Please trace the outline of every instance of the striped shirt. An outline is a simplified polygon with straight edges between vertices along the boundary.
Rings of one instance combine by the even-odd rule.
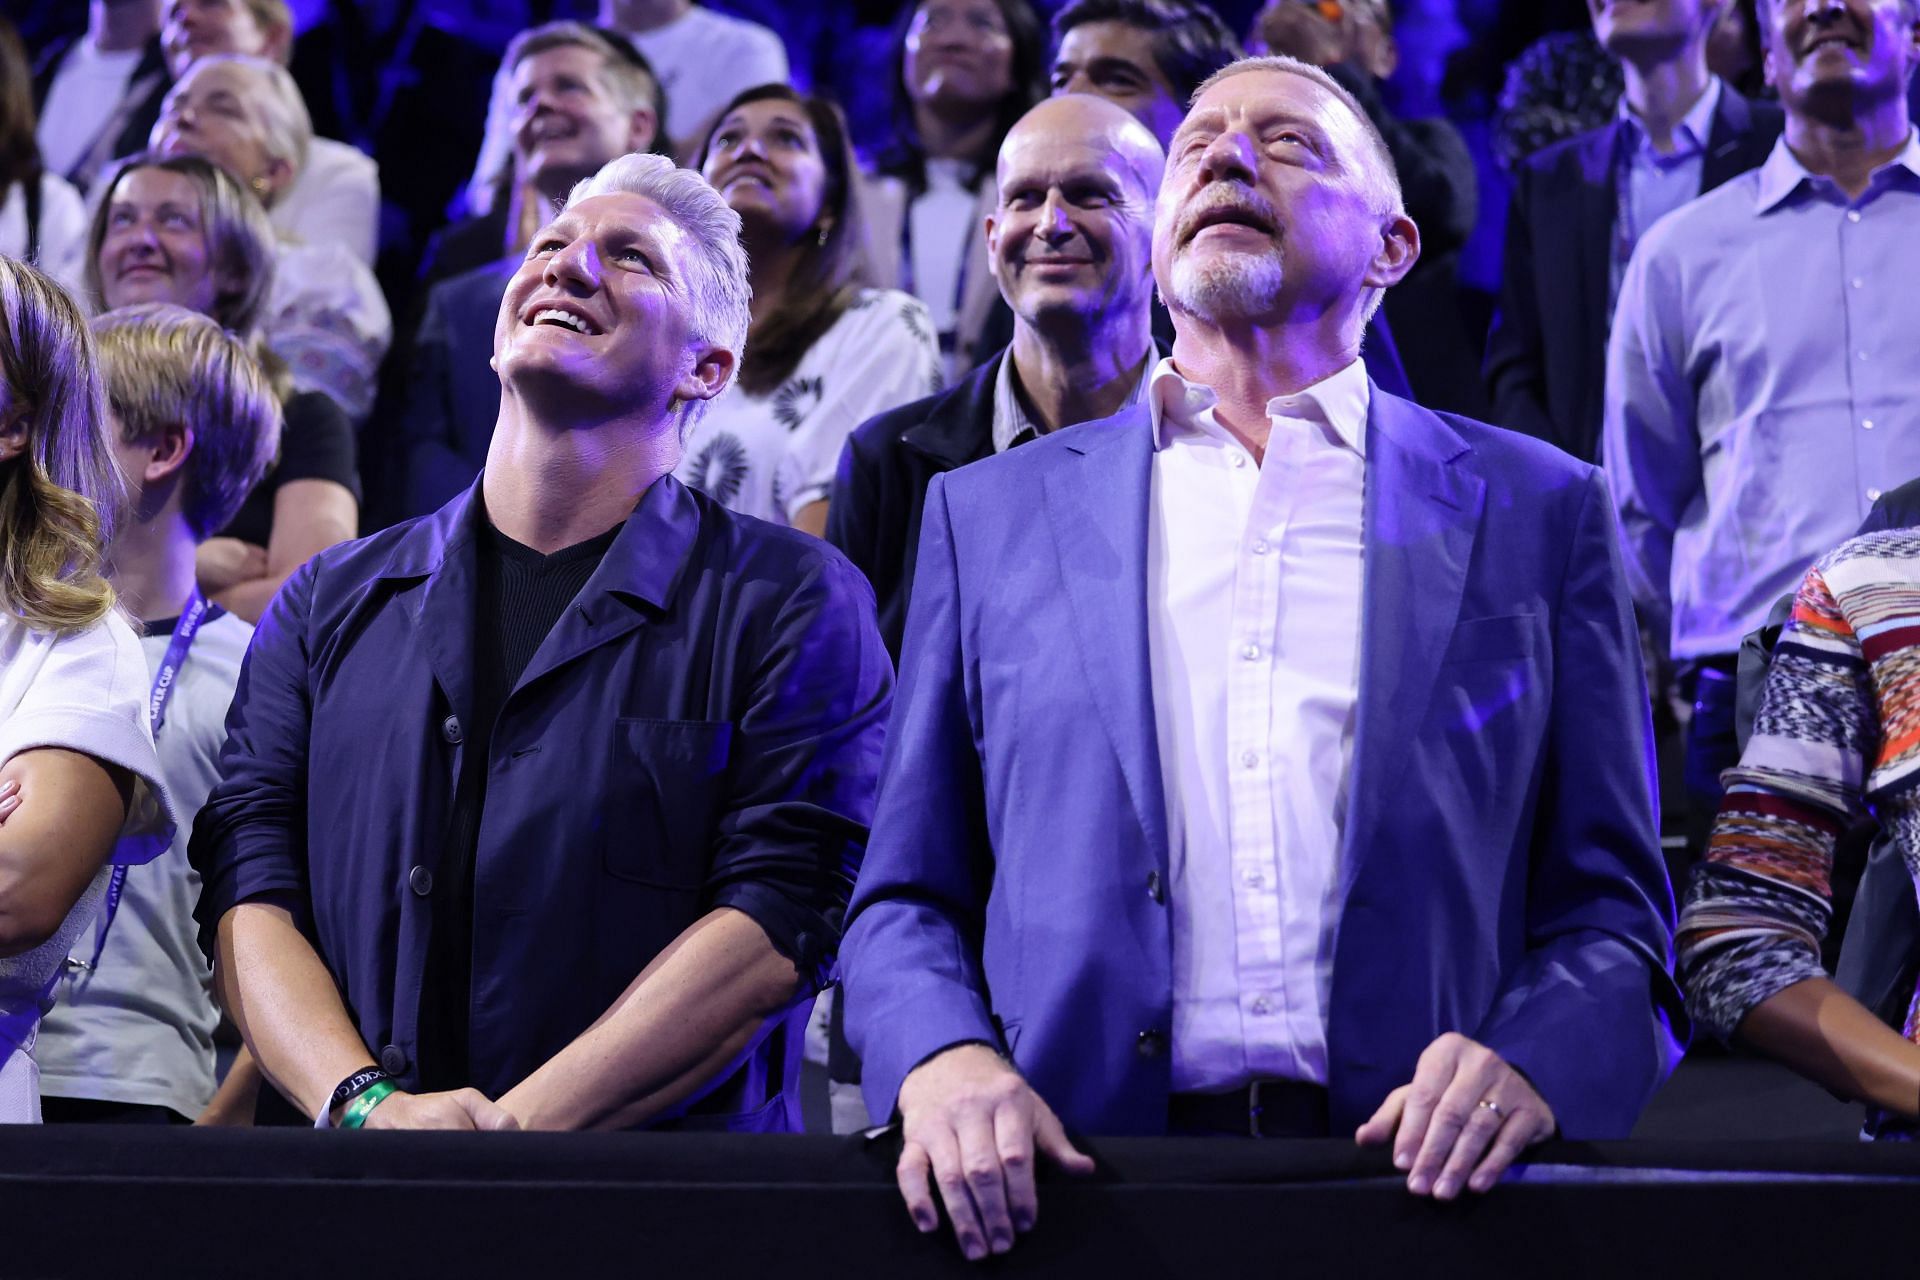
[[[1696,871],[1679,923],[1678,972],[1696,1023],[1728,1040],[1746,1013],[1787,987],[1824,973],[1818,952],[1831,920],[1830,876],[1836,839],[1851,825],[1871,814],[1899,841],[1911,866],[1920,847],[1920,531],[1896,530],[1858,536],[1817,561],[1804,580],[1775,653],[1760,714],[1738,767],[1724,775],[1727,787],[1705,861]],[[1916,1002],[1911,1002],[1903,1031],[1916,1041]]]

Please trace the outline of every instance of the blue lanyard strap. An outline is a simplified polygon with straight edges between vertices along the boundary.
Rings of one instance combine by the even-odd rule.
[[[168,646],[153,679],[148,706],[151,731],[157,742],[179,674],[200,627],[214,610],[210,602],[196,585],[174,628]],[[91,960],[80,967],[97,970],[109,932],[123,896],[129,866],[118,862],[112,870],[104,908],[96,932],[96,943]]]

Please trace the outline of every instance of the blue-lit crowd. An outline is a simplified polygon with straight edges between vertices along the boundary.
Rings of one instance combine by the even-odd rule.
[[[283,0],[90,0],[85,28],[29,44],[0,23],[0,1121],[456,1129],[891,1130],[905,1210],[973,1259],[1007,1251],[1036,1218],[1040,1171],[1088,1173],[1088,1134],[1338,1137],[1387,1148],[1416,1196],[1484,1194],[1538,1141],[1625,1137],[1692,1040],[1739,1043],[1862,1103],[1873,1137],[1920,1134],[1920,921],[1908,818],[1920,773],[1920,289],[1920,143],[1910,113],[1920,0],[1585,0],[1591,28],[1544,40],[1509,75],[1500,145],[1512,169],[1498,291],[1480,294],[1461,267],[1479,217],[1474,155],[1454,125],[1396,110],[1396,5],[1386,0],[1270,0],[1242,35],[1200,0],[1070,0],[1044,23],[1025,0],[914,0],[888,44],[889,146],[826,94],[795,87],[777,34],[688,0],[617,0],[518,32],[497,60],[412,5],[337,5],[302,23]]]

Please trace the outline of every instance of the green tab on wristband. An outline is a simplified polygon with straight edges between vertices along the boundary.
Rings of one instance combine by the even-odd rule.
[[[367,1117],[376,1106],[398,1088],[390,1081],[384,1080],[370,1086],[349,1103],[337,1127],[343,1130],[352,1130],[362,1127]]]

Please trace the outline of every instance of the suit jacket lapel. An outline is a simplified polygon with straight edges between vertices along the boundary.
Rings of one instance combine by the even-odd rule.
[[[1702,166],[1702,193],[1716,189],[1732,178],[1754,166],[1747,144],[1752,127],[1752,108],[1741,95],[1728,86],[1724,88],[1713,121]]]
[[[1612,252],[1619,209],[1615,181],[1616,154],[1621,125],[1617,122],[1588,136],[1579,144],[1580,180],[1576,183],[1578,246],[1573,314],[1587,319],[1592,328],[1583,336],[1581,350],[1604,354],[1611,317],[1611,274]],[[1603,371],[1604,356],[1596,353],[1595,359]]]
[[[1071,456],[1044,474],[1046,503],[1074,625],[1073,639],[1085,680],[1103,727],[1117,754],[1132,804],[1148,843],[1165,866],[1169,845],[1154,714],[1147,630],[1147,549],[1152,453],[1149,412],[1143,404],[1118,415],[1112,428],[1076,428],[1068,441]]]
[[[1484,481],[1456,462],[1467,450],[1466,442],[1436,414],[1374,389],[1367,438],[1361,657],[1350,804],[1340,871],[1342,897],[1352,882],[1359,858],[1370,845],[1373,820],[1406,782],[1400,771],[1401,749],[1417,735],[1432,695],[1439,666],[1457,620],[1484,502]]]

